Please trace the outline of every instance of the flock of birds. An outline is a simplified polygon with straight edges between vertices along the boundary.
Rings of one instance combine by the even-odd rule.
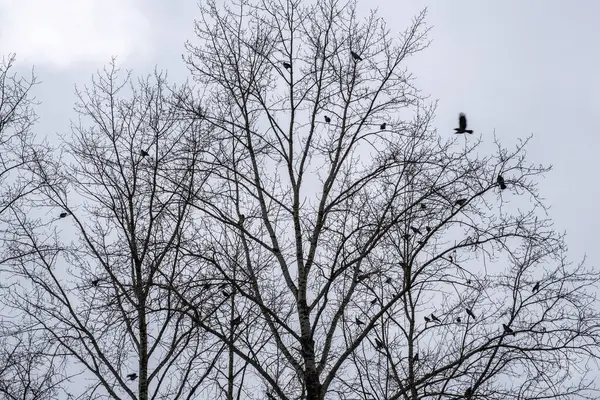
[[[465,113],[459,113],[459,127],[454,129],[456,134],[473,134],[473,130],[467,129],[467,119]],[[440,319],[432,313],[424,317],[425,323],[441,323]],[[502,191],[507,187],[503,176],[499,174],[496,182]],[[502,323],[504,334],[516,335],[513,329],[509,325]],[[242,322],[242,317],[238,316],[230,321],[232,327],[239,326]],[[377,350],[380,350],[386,347],[380,339],[376,338],[374,343]],[[349,52],[355,62],[364,60],[356,53],[353,51]],[[227,283],[219,286],[224,297],[229,297],[230,293],[225,290]],[[464,198],[460,198],[455,201],[455,205],[464,206],[468,200]],[[466,308],[467,318],[477,319],[475,315],[471,309]],[[131,373],[126,376],[128,380],[133,381],[139,377],[136,373]],[[472,388],[470,386],[465,393],[465,398],[471,398],[473,393]],[[362,274],[357,278],[359,282],[365,279],[375,272],[372,273]],[[354,322],[358,326],[365,325],[365,322],[356,317]],[[288,62],[282,62],[284,68],[291,71],[292,65]],[[58,215],[60,219],[66,218],[71,213],[67,212],[63,212]],[[148,151],[142,149],[140,153],[141,157],[149,157]],[[540,288],[540,282],[537,282],[533,288],[535,294]],[[416,234],[422,234],[419,229],[411,226],[411,230]],[[420,361],[418,351],[413,357],[414,362]],[[331,117],[325,115],[324,119],[327,124],[331,123]],[[381,131],[387,129],[387,125],[384,121],[380,126]],[[245,217],[242,213],[239,220],[240,225],[244,223]],[[99,279],[92,281],[93,286],[98,286]],[[461,317],[457,317],[456,322],[461,323]],[[431,232],[431,228],[427,226],[427,232]],[[405,239],[409,238],[409,234],[405,234]],[[210,284],[205,284],[205,289],[206,287],[210,288]],[[423,203],[420,207],[424,208],[426,207]],[[372,303],[378,302],[376,298]],[[391,282],[390,277],[387,282]]]

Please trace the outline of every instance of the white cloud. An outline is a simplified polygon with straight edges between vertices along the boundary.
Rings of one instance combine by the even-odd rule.
[[[121,61],[131,56],[145,55],[150,49],[150,24],[140,10],[143,3],[133,0],[0,0],[0,47],[2,54],[17,53],[18,60],[38,64],[49,64],[56,67],[65,68],[80,62],[94,62],[106,63],[112,55],[118,56]]]

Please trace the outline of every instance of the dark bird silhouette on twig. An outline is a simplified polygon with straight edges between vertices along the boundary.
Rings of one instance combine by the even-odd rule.
[[[431,317],[431,318],[433,321],[440,322],[441,322],[439,318],[437,318],[432,312]]]
[[[497,182],[501,190],[503,190],[507,188],[505,181],[502,175],[498,175],[497,178]]]
[[[221,292],[225,298],[228,298],[230,295],[230,293],[225,290],[222,290]]]
[[[138,377],[136,373],[132,373],[127,375],[128,380],[132,381],[136,379],[138,378],[136,377]]]
[[[425,316],[424,319],[426,322],[427,323],[431,322],[431,319],[429,317]]]
[[[324,119],[327,124],[329,124],[331,122],[331,118],[328,116],[324,116]]]
[[[407,233],[403,235],[402,234],[402,238],[407,241],[410,239],[410,235]]]
[[[146,151],[142,149],[140,152],[140,153],[142,157],[146,157],[149,156],[149,153]]]
[[[350,52],[352,57],[354,61],[361,61],[363,60],[361,56],[360,56],[356,53],[353,51]]]
[[[291,70],[292,66],[290,63],[286,62],[282,62],[282,63],[285,69],[286,68],[287,70]]]
[[[466,198],[460,198],[462,199],[458,199],[455,201],[455,205],[462,206],[464,206],[466,204],[467,200]]]
[[[410,229],[416,234],[421,234],[421,231],[417,228],[413,226],[410,226]]]
[[[97,286],[98,286],[100,280],[99,279],[95,279],[91,282],[92,284],[92,285],[96,287]]]
[[[476,320],[476,316],[474,314],[471,309],[467,308],[466,311],[467,315]]]
[[[426,209],[427,207],[425,203],[420,203],[420,208],[422,209]]]
[[[59,214],[59,218],[61,218],[61,219],[66,217],[70,214],[67,212],[63,212]]]
[[[413,362],[418,362],[419,360],[419,354],[418,352],[414,355],[413,360]]]
[[[502,324],[504,331],[504,332],[508,334],[513,334],[511,335],[515,336],[515,332],[507,325],[506,324]]]
[[[357,316],[355,320],[356,325],[360,326],[365,324],[363,323],[365,322],[361,321]]]
[[[380,340],[376,338],[375,341],[375,347],[376,349],[380,349],[383,348],[383,344]]]
[[[207,290],[211,288],[212,284],[208,282],[203,284],[203,289]]]
[[[424,227],[426,228],[426,230],[428,233],[431,232],[432,228],[428,226]]]
[[[540,282],[538,282],[534,285],[533,289],[533,293],[535,293],[539,290],[540,286]]]
[[[375,298],[369,303],[372,305],[373,305],[377,304],[378,300],[379,299]]]
[[[461,323],[462,319],[459,317],[457,317],[456,320],[457,323]]]
[[[237,316],[237,317],[231,320],[231,324],[232,326],[236,326],[240,324],[241,324],[242,321],[241,316]]]
[[[385,130],[387,126],[387,125],[386,123],[382,123],[380,126],[381,131],[382,130]]]
[[[466,133],[471,134],[474,132],[471,130],[467,130],[467,121],[466,116],[464,113],[460,113],[459,116],[459,127],[454,129],[456,134],[461,134]]]

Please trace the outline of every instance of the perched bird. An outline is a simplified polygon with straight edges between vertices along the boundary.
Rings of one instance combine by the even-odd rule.
[[[228,298],[230,295],[230,293],[225,290],[222,290],[221,292],[225,298]]]
[[[388,284],[391,284],[392,282],[392,278],[390,277],[388,277],[385,282]]]
[[[331,122],[331,118],[328,116],[324,116],[324,119],[327,124],[329,124]]]
[[[203,288],[206,290],[210,289],[212,285],[210,284],[212,283],[207,283],[209,282],[203,284]]]
[[[468,400],[472,398],[473,392],[471,387],[468,387],[465,392],[464,397]]]
[[[461,134],[466,133],[471,134],[474,132],[471,130],[467,130],[467,121],[466,116],[464,113],[460,113],[459,116],[459,127],[454,129],[456,134]]]
[[[418,352],[414,355],[413,360],[413,362],[418,362],[419,360],[419,354]]]
[[[237,316],[237,317],[231,320],[231,324],[232,326],[236,326],[240,324],[241,324],[242,321],[241,316]]]
[[[127,377],[130,381],[134,381],[133,380],[137,379],[137,377],[138,377],[136,373],[130,373],[132,374],[128,374]]]
[[[457,323],[461,323],[461,321],[462,321],[460,317],[457,317],[456,320]]]
[[[61,218],[61,219],[66,217],[70,214],[67,212],[63,212],[59,214],[59,218]]]
[[[511,335],[515,336],[515,334],[513,330],[507,325],[506,324],[502,324],[503,328],[505,333],[509,334],[513,334]]]
[[[287,70],[291,70],[292,66],[290,63],[286,62],[282,62],[282,63],[285,69],[286,68]]]
[[[407,234],[402,235],[402,238],[407,241],[410,239],[410,235],[406,233]]]
[[[355,62],[356,61],[362,61],[362,57],[361,57],[356,53],[354,51],[350,51],[351,55]]]
[[[149,156],[149,153],[146,151],[142,149],[140,153],[142,157],[146,157]]]
[[[469,286],[472,282],[470,279],[466,281],[466,282]]]
[[[540,282],[538,282],[534,285],[533,289],[533,293],[535,293],[539,290],[540,286]]]
[[[421,234],[421,231],[417,228],[413,226],[410,226],[410,228],[413,232],[413,233],[417,234]]]
[[[464,206],[466,204],[467,200],[468,199],[462,198],[460,199],[459,199],[455,201],[455,205]]]
[[[476,316],[474,314],[471,309],[467,308],[466,311],[467,315],[476,320]]]
[[[497,178],[497,183],[500,187],[501,190],[503,190],[507,188],[507,187],[505,183],[504,179],[502,175],[498,175]]]
[[[375,298],[369,303],[372,305],[373,305],[377,304],[378,300],[379,299]]]
[[[431,232],[432,228],[428,226],[424,227],[426,228],[426,230],[428,233]]]
[[[363,325],[364,325],[364,322],[362,321],[357,317],[356,316],[355,322],[358,326]]]
[[[450,262],[453,263],[454,261],[453,257],[450,255],[449,258]]]
[[[437,318],[432,312],[431,317],[431,319],[434,321],[438,322],[442,322],[438,319],[440,318]]]
[[[429,317],[425,316],[424,319],[426,322],[426,323],[431,322],[431,319]]]
[[[385,130],[387,126],[387,125],[386,123],[382,123],[380,126],[381,131],[382,130]]]
[[[376,349],[379,349],[383,347],[383,343],[378,339],[375,339],[375,345]]]
[[[93,286],[98,286],[100,280],[98,279],[96,279],[91,282]]]
[[[425,203],[420,203],[420,208],[422,209],[426,209],[427,207]]]

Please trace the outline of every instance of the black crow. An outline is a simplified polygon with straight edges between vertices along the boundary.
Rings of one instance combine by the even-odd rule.
[[[388,277],[385,282],[388,284],[391,284],[392,282],[392,278],[390,277]]]
[[[142,157],[146,157],[149,156],[149,153],[146,151],[142,149],[140,153]]]
[[[327,116],[324,116],[324,119],[327,124],[329,124],[331,122],[331,118]]]
[[[440,318],[437,318],[432,312],[431,317],[431,319],[434,321],[438,322],[442,322],[438,319]]]
[[[212,284],[208,282],[203,284],[203,288],[206,290],[210,289],[212,285],[210,285]]]
[[[241,324],[242,321],[241,316],[239,316],[231,320],[231,324],[232,326],[236,326],[240,324]]]
[[[540,286],[540,282],[538,282],[534,285],[533,289],[533,293],[535,293],[539,290]]]
[[[426,322],[426,323],[431,322],[431,319],[429,317],[425,316],[424,319]]]
[[[385,130],[387,126],[387,125],[386,123],[382,123],[380,126],[381,131],[382,130]]]
[[[418,352],[414,355],[413,360],[413,362],[418,362],[419,360],[419,354]]]
[[[383,343],[378,339],[375,339],[375,345],[376,349],[379,349],[383,347]]]
[[[474,319],[476,320],[476,317],[472,311],[472,310],[467,308],[466,311],[466,312],[468,315],[469,316]]]
[[[462,198],[460,199],[459,199],[455,201],[455,205],[464,206],[466,204],[467,200],[468,199]]]
[[[418,228],[411,226],[410,225],[410,229],[416,234],[421,234],[421,232]]]
[[[362,57],[361,57],[356,53],[354,51],[350,51],[351,55],[355,62],[356,61],[362,61]]]
[[[471,387],[468,387],[466,390],[464,395],[465,399],[470,400],[472,398],[473,392]]]
[[[428,226],[424,227],[426,228],[426,230],[428,233],[431,232],[432,228]]]
[[[282,62],[282,63],[285,69],[286,68],[287,70],[291,70],[292,66],[290,63],[286,62]]]
[[[450,262],[453,263],[454,261],[453,257],[450,255],[449,258]]]
[[[130,381],[134,381],[133,380],[137,379],[137,377],[138,377],[136,373],[130,373],[132,374],[128,374],[127,377]]]
[[[91,282],[93,286],[98,286],[100,280],[98,279],[96,279]]]
[[[410,239],[410,235],[409,234],[405,234],[401,236],[403,237],[402,238],[407,241]]]
[[[459,116],[459,128],[454,128],[456,134],[460,134],[467,133],[471,134],[474,132],[471,130],[467,130],[467,121],[466,116],[464,113],[460,113]]]
[[[513,334],[511,335],[515,336],[515,334],[513,330],[507,325],[506,324],[502,324],[503,328],[505,333],[509,334]]]
[[[472,282],[470,279],[466,281],[466,282],[469,286]]]
[[[61,218],[61,219],[66,217],[70,214],[66,212],[63,212],[59,214],[59,218]]]
[[[426,209],[427,207],[425,203],[420,203],[420,208],[422,209]]]
[[[369,303],[372,305],[373,305],[377,304],[378,300],[379,299],[375,298]]]
[[[356,316],[355,322],[358,326],[363,325],[364,325],[364,322],[362,321],[357,317]]]
[[[461,323],[461,321],[462,321],[460,317],[457,317],[456,320],[457,323]]]
[[[223,283],[219,285],[219,289],[223,289],[227,288],[228,284],[228,282],[223,282]]]
[[[501,190],[503,190],[507,188],[506,184],[505,183],[504,179],[502,175],[498,175],[497,178],[497,182],[500,187]]]

